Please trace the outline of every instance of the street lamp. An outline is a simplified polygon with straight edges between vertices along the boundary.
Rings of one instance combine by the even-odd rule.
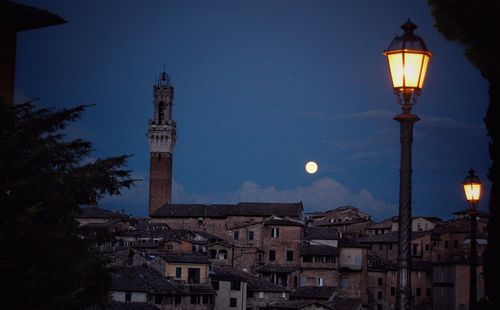
[[[420,94],[423,87],[431,54],[421,37],[412,32],[418,27],[409,20],[400,27],[405,31],[401,36],[396,36],[383,54],[387,57],[394,92],[397,96],[403,112],[393,118],[400,123],[401,158],[400,169],[399,216],[399,233],[397,294],[396,309],[412,309],[411,270],[411,228],[412,224],[411,205],[412,146],[413,134],[413,124],[419,120],[418,116],[411,113],[412,106],[416,103],[416,99]]]
[[[477,224],[476,220],[477,214],[476,205],[479,201],[481,193],[481,187],[482,185],[474,170],[470,169],[466,177],[463,182],[463,186],[466,198],[470,205],[471,206],[468,212],[470,219],[470,279],[469,302],[469,309],[473,310],[475,307],[477,298],[476,279],[476,228]]]

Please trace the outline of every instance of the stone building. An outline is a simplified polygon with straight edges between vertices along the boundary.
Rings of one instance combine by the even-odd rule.
[[[148,304],[153,305],[158,309],[166,310],[175,309],[185,309],[198,310],[213,309],[214,303],[215,291],[208,285],[199,286],[191,285],[185,285],[174,280],[163,277],[160,273],[150,267],[138,266],[136,267],[117,267],[117,272],[113,274],[112,283],[110,289],[111,300],[115,302],[126,303]]]
[[[309,287],[309,286],[320,287],[329,286],[334,287],[338,285],[338,273],[339,255],[340,251],[339,248],[326,245],[320,245],[306,244],[302,246],[301,253],[302,257],[301,268],[300,286]]]
[[[214,267],[211,276],[211,284],[217,294],[215,300],[215,310],[221,310],[233,308],[242,309],[247,309],[246,301],[247,301],[247,281],[248,276],[234,269],[226,267]]]
[[[237,226],[262,221],[272,216],[300,220],[302,217],[303,206],[301,202],[297,203],[265,203],[241,202],[237,204],[223,204],[213,205],[191,204],[168,204],[163,206],[151,215],[151,221],[154,223],[161,223],[166,224],[173,229],[185,229],[193,231],[204,231],[226,240],[231,240],[228,229]]]
[[[323,212],[307,213],[305,216],[305,222],[310,226],[328,227],[336,230],[342,233],[352,233],[355,235],[363,234],[366,227],[372,224],[371,216],[352,206],[343,206],[345,207],[340,207],[327,211]]]
[[[341,240],[339,245],[340,249],[339,260],[339,273],[338,290],[341,297],[356,298],[360,298],[365,305],[368,302],[367,289],[368,269],[367,258],[367,253],[369,246],[361,243],[345,240]]]

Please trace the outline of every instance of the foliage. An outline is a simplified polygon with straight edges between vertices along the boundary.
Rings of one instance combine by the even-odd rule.
[[[71,122],[79,118],[86,106],[57,110],[38,108],[30,102],[19,105],[8,105],[0,102],[0,207],[2,213],[0,217],[0,250],[1,298],[3,304],[12,304],[17,309],[81,309],[91,304],[100,304],[111,280],[104,259],[91,251],[89,245],[79,237],[79,227],[73,216],[79,211],[79,205],[93,203],[107,194],[115,195],[120,193],[120,189],[132,186],[134,181],[130,177],[130,172],[122,169],[128,156],[113,157],[84,163],[91,156],[92,146],[90,142],[80,139],[66,141],[61,131]]]
[[[488,227],[488,245],[484,255],[485,283],[485,293],[490,302],[498,309],[500,304],[500,294],[495,292],[496,281],[500,273],[499,265],[500,257],[500,194],[499,190],[500,182],[500,163],[499,159],[500,153],[500,126],[495,126],[495,120],[499,120],[500,112],[500,37],[497,32],[500,27],[500,2],[493,0],[464,1],[456,0],[428,0],[437,29],[443,34],[446,39],[457,42],[464,46],[466,56],[474,65],[480,69],[481,73],[489,82],[489,103],[486,114],[485,123],[490,139],[489,150],[490,158],[492,162],[488,174],[491,185],[489,200],[490,220]]]

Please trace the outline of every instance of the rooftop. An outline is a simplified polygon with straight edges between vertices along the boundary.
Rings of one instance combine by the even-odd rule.
[[[304,287],[300,287],[293,291],[290,295],[290,299],[314,299],[319,300],[319,299],[328,301],[334,295],[336,291],[336,287],[332,286],[306,286]]]
[[[88,207],[80,208],[80,212],[74,217],[78,218],[103,218],[126,219],[130,219],[130,216],[113,211],[105,209],[95,206],[86,206]]]
[[[156,218],[162,218],[166,217],[171,218],[191,218],[195,217],[206,218],[226,218],[229,216],[244,216],[267,217],[274,216],[295,218],[300,219],[302,214],[303,208],[302,202],[296,203],[268,203],[242,202],[237,204],[218,204],[214,205],[194,204],[167,204],[158,209],[151,217]]]
[[[138,266],[136,267],[115,267],[117,272],[112,275],[112,283],[110,289],[112,291],[124,291],[147,292],[167,294],[177,294],[182,292],[182,288],[176,283],[167,279],[154,269],[148,267]]]

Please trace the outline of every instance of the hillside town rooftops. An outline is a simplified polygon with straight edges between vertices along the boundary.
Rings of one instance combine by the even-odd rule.
[[[304,238],[308,239],[327,240],[338,240],[340,237],[339,233],[336,229],[332,229],[327,227],[321,227],[307,226],[309,227],[305,227],[304,234]]]
[[[109,218],[128,219],[131,217],[130,216],[109,210],[105,209],[95,206],[86,206],[88,207],[80,208],[80,213],[76,214],[75,218]]]
[[[191,218],[195,217],[204,218],[226,218],[229,216],[244,216],[267,217],[274,216],[295,218],[300,219],[302,214],[303,208],[302,202],[296,203],[264,203],[243,202],[236,204],[218,204],[214,205],[192,204],[168,204],[163,206],[153,213],[151,217],[156,218]]]

